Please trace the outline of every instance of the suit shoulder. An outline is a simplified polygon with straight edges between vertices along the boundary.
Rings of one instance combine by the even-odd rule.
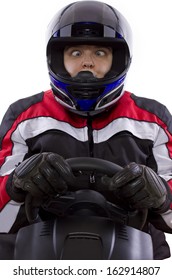
[[[169,114],[170,117],[171,115],[165,105],[164,105],[158,101],[154,99],[150,99],[145,97],[141,97],[136,95],[132,93],[131,94],[131,99],[135,102],[136,106],[153,114],[154,114],[161,119],[162,119],[165,112],[168,112]]]
[[[33,105],[42,101],[44,96],[45,92],[42,91],[42,92],[32,95],[31,96],[20,99],[11,104],[9,108],[13,113],[14,117],[17,118],[22,112],[26,110]]]
[[[132,93],[130,96],[133,101],[135,102],[136,106],[154,115],[158,118],[164,123],[167,124],[169,130],[172,132],[172,116],[171,114],[165,105],[154,99],[151,99],[143,97],[138,96]]]

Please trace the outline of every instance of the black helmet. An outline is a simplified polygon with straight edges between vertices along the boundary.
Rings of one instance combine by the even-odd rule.
[[[122,96],[124,84],[131,61],[132,54],[131,47],[131,30],[129,25],[125,18],[114,8],[104,3],[96,1],[78,1],[67,6],[54,16],[48,27],[47,38],[47,49],[46,51],[49,74],[51,82],[51,86],[56,97],[57,101],[69,109],[81,115],[94,115],[105,110],[117,101]],[[102,78],[95,78],[94,76],[87,73],[84,75],[77,75],[75,78],[70,76],[65,69],[63,61],[63,54],[65,46],[80,45],[101,45],[111,47],[113,51],[113,60],[111,70]]]

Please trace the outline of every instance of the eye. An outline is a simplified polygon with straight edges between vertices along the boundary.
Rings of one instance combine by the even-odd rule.
[[[72,56],[76,57],[81,56],[81,52],[79,50],[75,50],[73,51],[72,52]]]
[[[105,54],[106,54],[104,50],[97,50],[96,53],[97,56],[102,56],[100,57],[105,56]]]

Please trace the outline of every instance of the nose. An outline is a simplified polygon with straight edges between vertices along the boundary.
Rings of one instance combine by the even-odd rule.
[[[85,55],[87,56],[84,56],[82,64],[83,69],[92,69],[94,66],[94,62],[91,56],[89,55]]]

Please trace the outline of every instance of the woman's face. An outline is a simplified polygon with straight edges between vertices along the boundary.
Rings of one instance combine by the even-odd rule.
[[[113,56],[112,53],[112,49],[109,47],[90,45],[75,45],[77,46],[66,47],[64,51],[64,64],[66,71],[72,76],[70,77],[75,77],[79,72],[84,71],[88,71],[92,72],[93,76],[97,78],[103,78],[109,71],[111,69]]]

